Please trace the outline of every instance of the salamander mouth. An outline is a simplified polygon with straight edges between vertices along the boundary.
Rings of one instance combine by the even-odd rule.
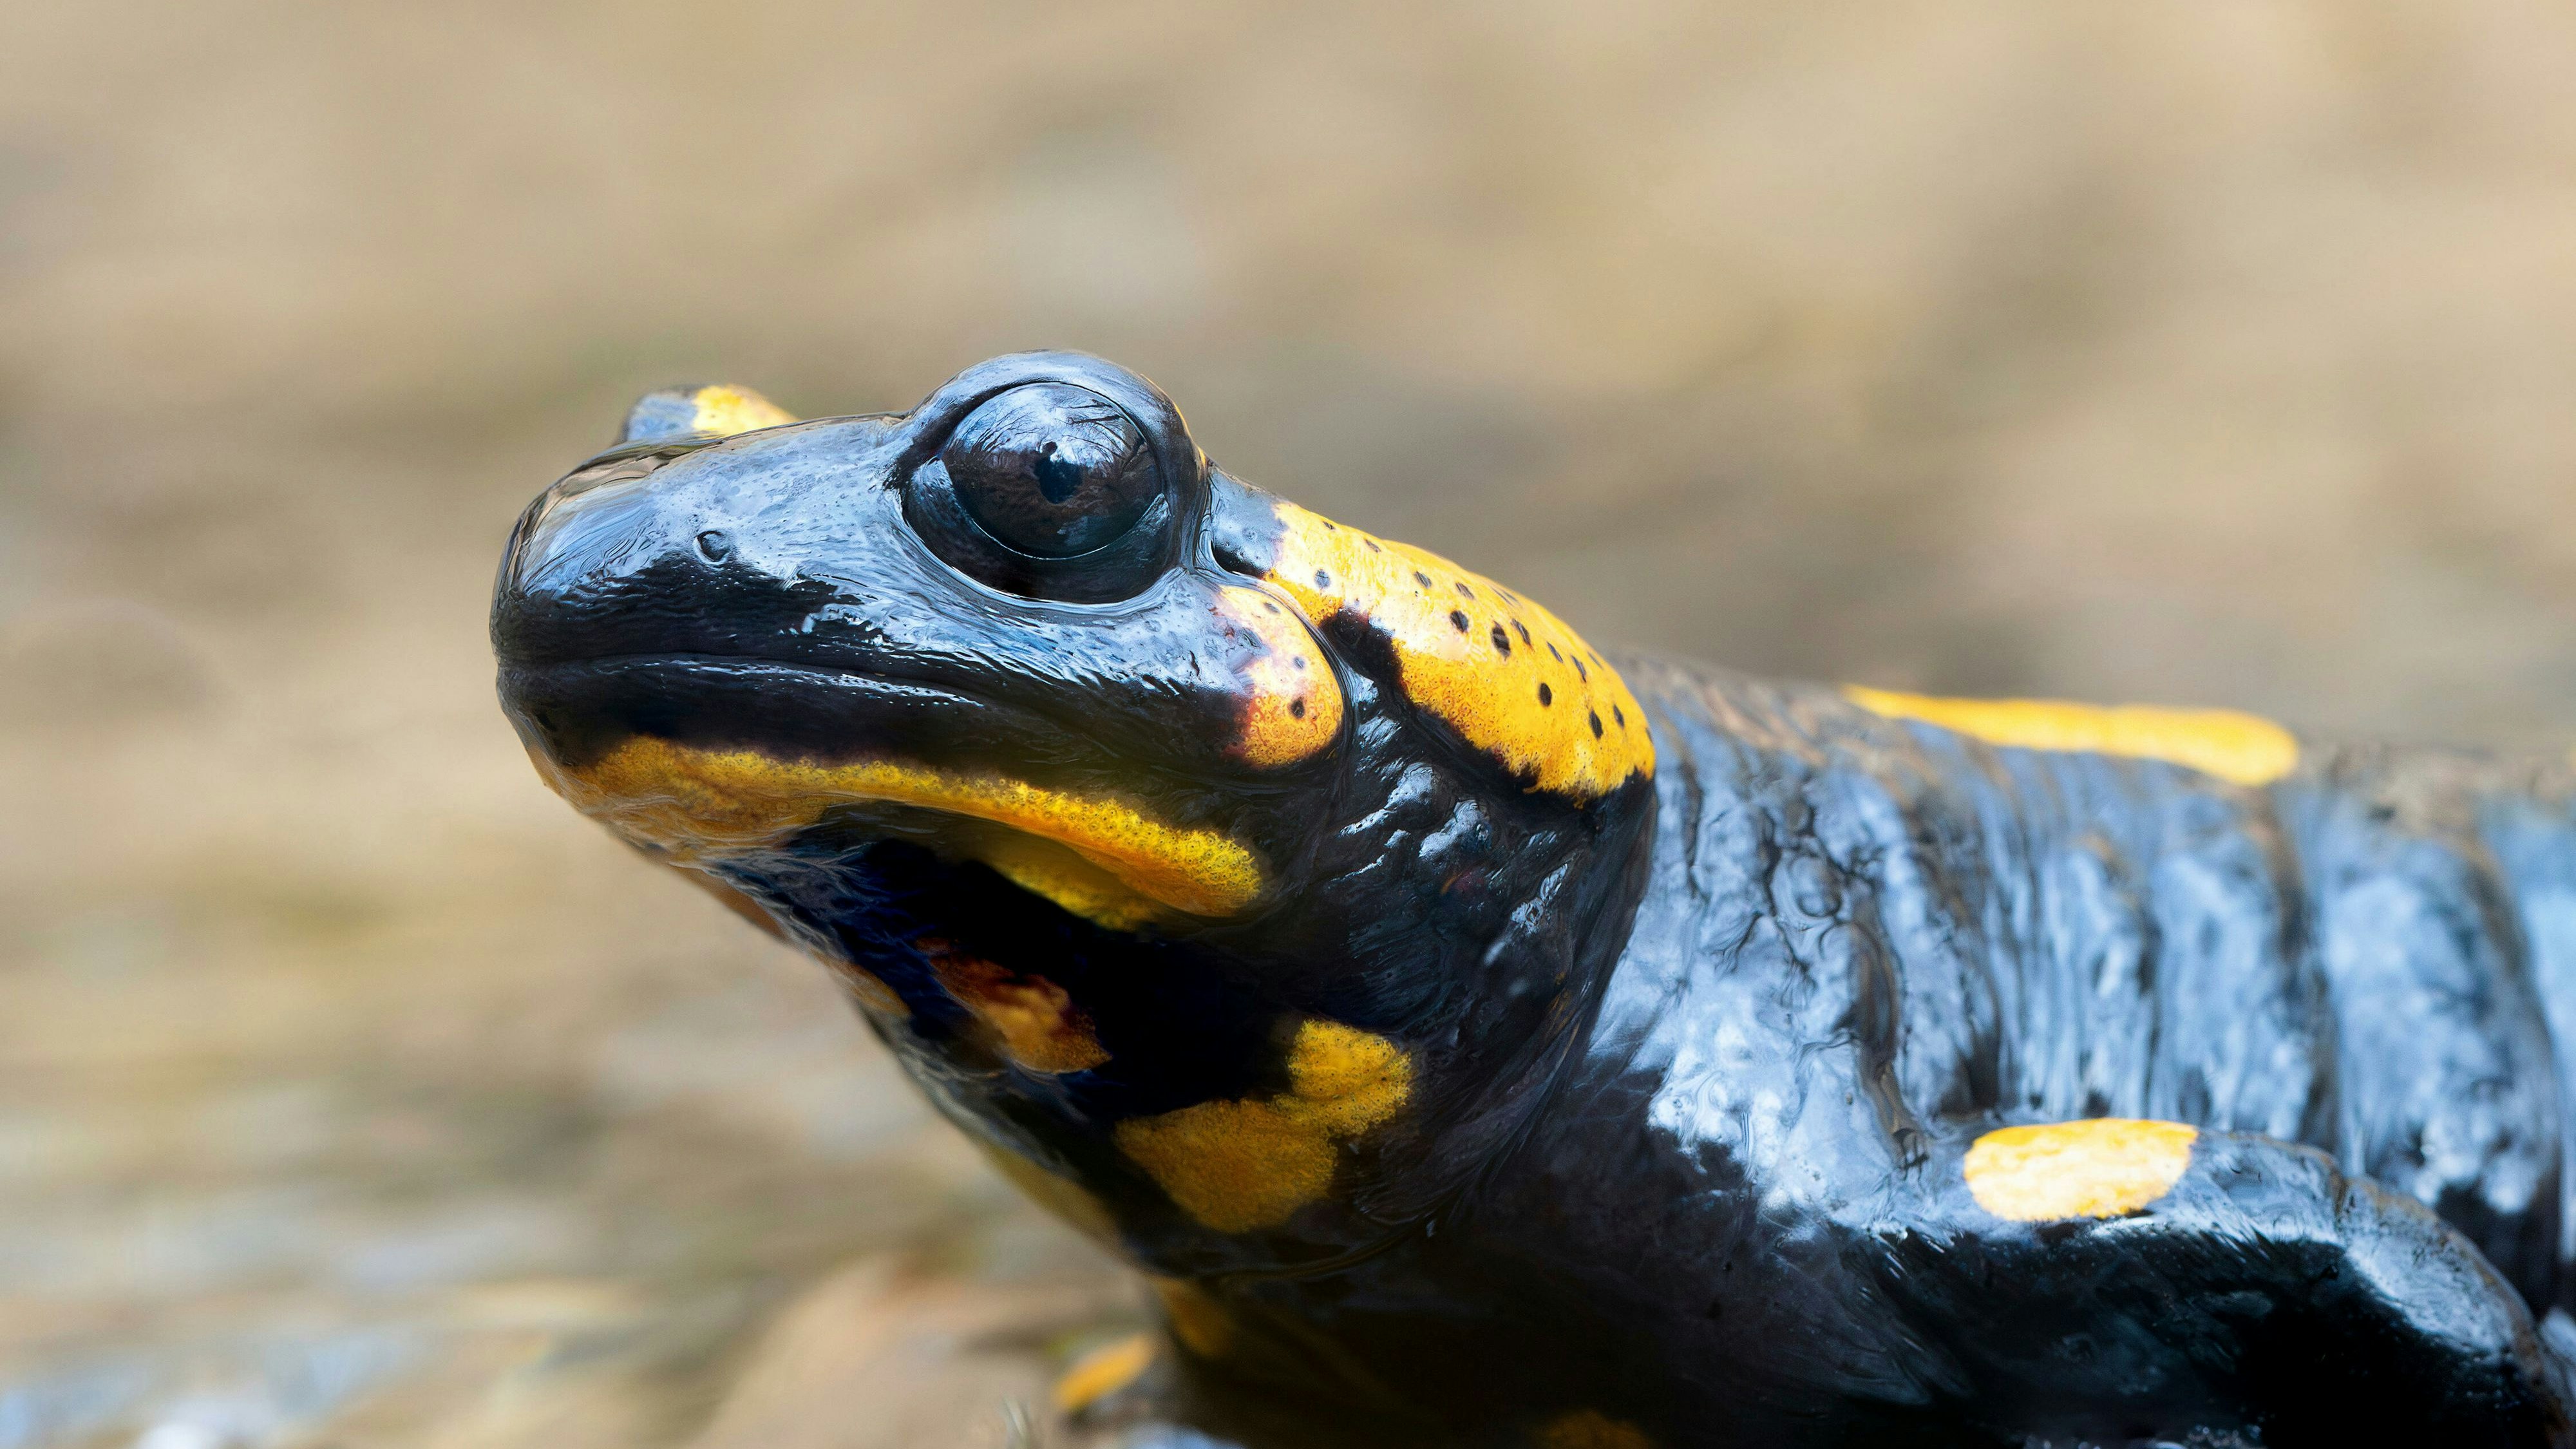
[[[501,693],[542,775],[575,806],[633,841],[679,862],[707,862],[783,848],[836,812],[852,809],[926,812],[959,822],[961,852],[1076,913],[1124,928],[1172,911],[1201,918],[1236,915],[1267,893],[1267,872],[1258,856],[1223,828],[1173,819],[1131,789],[1137,780],[1083,738],[1027,711],[945,688],[796,663],[731,656],[651,654],[506,670]]]
[[[828,761],[868,757],[896,757],[946,763],[977,761],[1019,769],[1078,768],[1092,752],[1060,724],[1033,710],[992,701],[957,688],[765,656],[674,653],[621,655],[505,668],[501,680],[502,703],[530,739],[560,765],[585,766],[638,734],[712,750],[749,751],[776,758]]]

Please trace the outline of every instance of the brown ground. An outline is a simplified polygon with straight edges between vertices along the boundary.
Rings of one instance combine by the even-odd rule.
[[[1032,344],[1098,349],[1160,377],[1212,452],[1245,477],[1512,581],[1595,634],[1769,670],[1937,688],[2246,704],[2312,727],[2528,742],[2576,731],[2576,18],[2543,4],[2241,0],[2110,6],[1633,1],[1575,6],[840,5],[92,3],[13,10],[0,80],[0,1445],[989,1446],[1065,1355],[1137,1313],[1114,1274],[1004,1191],[923,1109],[814,973],[622,853],[540,790],[492,704],[482,614],[496,548],[523,499],[607,434],[628,396],[674,378],[738,379],[807,412],[901,407],[965,362]]]

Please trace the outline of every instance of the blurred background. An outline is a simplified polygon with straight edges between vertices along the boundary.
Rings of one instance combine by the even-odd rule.
[[[494,705],[483,615],[496,552],[525,499],[608,437],[633,394],[675,380],[738,380],[805,414],[901,408],[984,355],[1040,345],[1094,349],[1157,377],[1230,470],[1336,516],[1449,554],[1538,596],[1594,637],[1775,672],[1949,691],[2244,705],[2312,729],[2556,747],[2576,734],[2576,23],[2565,6],[2425,0],[2173,0],[2156,6],[1609,0],[1578,6],[492,3],[356,6],[94,1],[14,9],[0,60],[0,1446],[992,1446],[1068,1355],[1139,1317],[1116,1274],[1005,1191],[924,1109],[816,972],[622,851],[541,789]]]

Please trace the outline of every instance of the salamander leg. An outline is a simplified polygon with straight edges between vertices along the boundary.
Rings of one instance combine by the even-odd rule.
[[[2560,1376],[2517,1295],[2466,1241],[2417,1203],[2341,1175],[2322,1154],[2264,1137],[2200,1132],[2175,1124],[2102,1120],[2006,1129],[1936,1152],[1924,1168],[1928,1221],[1873,1223],[1854,1238],[1862,1269],[1940,1359],[1962,1418],[2030,1444],[2247,1443],[2274,1449],[2327,1444],[2564,1445],[2572,1442]]]

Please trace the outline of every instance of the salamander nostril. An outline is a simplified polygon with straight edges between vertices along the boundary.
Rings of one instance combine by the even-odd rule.
[[[695,540],[697,549],[703,558],[712,563],[722,563],[731,557],[734,551],[734,543],[727,531],[711,528],[697,534]]]

